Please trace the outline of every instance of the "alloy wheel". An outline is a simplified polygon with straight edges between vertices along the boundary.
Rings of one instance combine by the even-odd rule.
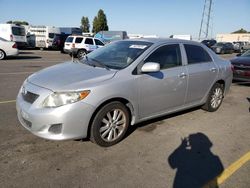
[[[220,87],[216,87],[214,91],[211,99],[211,104],[212,108],[216,109],[217,108],[218,108],[222,101],[223,97],[223,92],[221,88]]]
[[[125,113],[120,109],[115,109],[108,111],[104,117],[103,118],[101,124],[102,122],[102,124],[99,131],[102,139],[107,142],[111,142],[117,140],[122,134],[126,128],[126,121],[127,121]]]

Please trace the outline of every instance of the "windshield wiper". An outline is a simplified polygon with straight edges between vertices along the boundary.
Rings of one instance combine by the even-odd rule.
[[[110,68],[108,66],[101,62],[95,59],[91,58],[90,59],[96,63],[99,67],[102,67],[106,69],[106,70],[110,70]]]

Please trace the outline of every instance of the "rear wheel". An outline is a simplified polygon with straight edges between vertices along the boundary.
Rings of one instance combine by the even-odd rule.
[[[108,147],[113,145],[119,142],[124,136],[128,128],[129,124],[129,112],[126,106],[119,102],[111,102],[100,109],[95,116],[92,122],[90,133],[90,140],[95,143],[99,145],[104,147]]]
[[[0,50],[0,60],[4,59],[6,56],[5,52],[2,50]]]
[[[205,111],[213,112],[217,110],[220,106],[222,102],[223,98],[224,88],[222,84],[216,83],[215,83],[211,90],[210,89],[209,95],[206,102],[202,107],[202,109],[207,110]]]
[[[77,54],[77,58],[80,59],[84,57],[84,55],[85,57],[87,53],[86,50],[81,49],[79,50],[78,50]]]

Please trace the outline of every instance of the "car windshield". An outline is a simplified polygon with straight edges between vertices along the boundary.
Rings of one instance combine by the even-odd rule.
[[[247,51],[240,56],[242,57],[250,57],[250,50]]]
[[[84,62],[89,61],[86,63],[93,62],[98,62],[106,67],[113,69],[117,69],[119,70],[124,68],[128,66],[135,60],[147,49],[152,45],[152,43],[143,41],[119,41],[110,44],[104,47],[98,49],[94,51],[87,55],[87,58],[80,60]]]

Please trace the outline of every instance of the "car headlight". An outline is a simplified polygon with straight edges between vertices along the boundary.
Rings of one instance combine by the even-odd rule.
[[[84,90],[86,91],[74,92],[55,92],[51,94],[45,99],[43,103],[43,107],[57,107],[62,106],[68,104],[74,103],[83,99],[87,97],[90,92],[89,90]]]

